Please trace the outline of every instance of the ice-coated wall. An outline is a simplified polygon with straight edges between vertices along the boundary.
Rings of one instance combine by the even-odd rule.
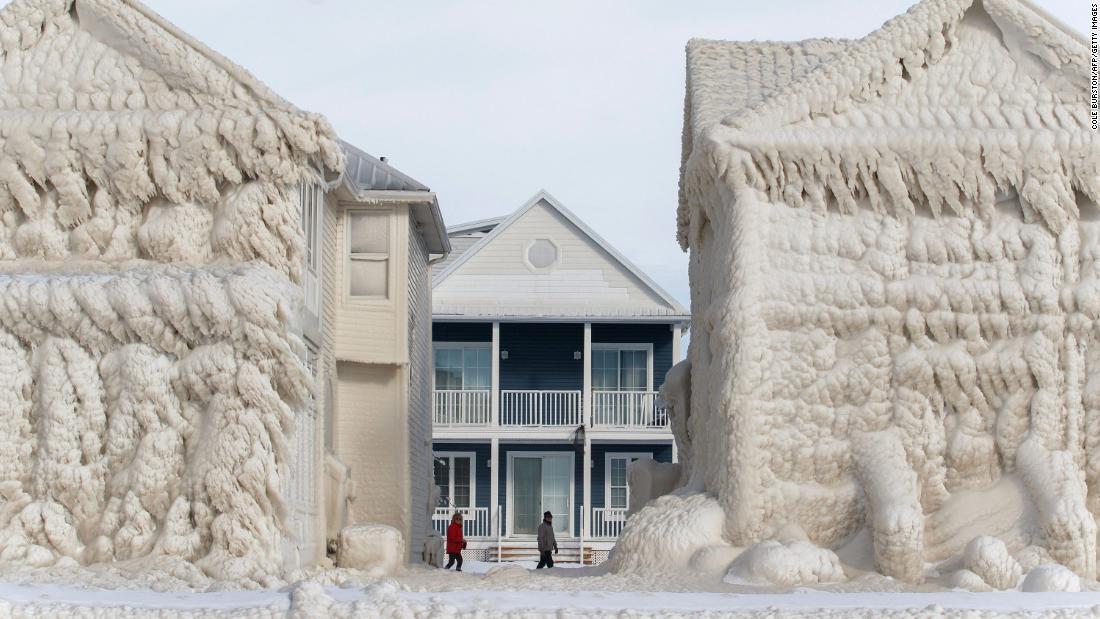
[[[287,432],[312,391],[297,330],[303,246],[295,188],[343,167],[333,132],[322,118],[298,111],[242,70],[130,0],[17,0],[0,10],[0,477],[0,563],[37,566],[174,558],[193,564],[213,578],[257,582],[278,571],[283,537],[281,480],[286,474]]]
[[[679,368],[666,388],[684,464],[682,487],[651,509],[675,509],[692,493],[704,493],[724,514],[722,536],[695,560],[718,555],[722,543],[742,548],[765,540],[806,540],[825,548],[841,548],[865,531],[876,571],[910,582],[923,580],[927,563],[956,557],[981,534],[999,537],[1015,552],[1037,553],[1090,579],[1096,577],[1096,517],[1100,515],[1100,211],[1100,151],[1088,128],[1085,86],[1067,78],[1084,67],[1085,45],[1027,7],[1010,0],[928,0],[861,41],[833,43],[844,51],[794,83],[779,87],[759,107],[721,117],[700,107],[716,100],[714,83],[743,61],[745,48],[728,47],[733,61],[710,73],[694,71],[689,45],[689,93],[680,220],[681,243],[690,248],[693,325],[689,369]],[[639,566],[626,552],[645,546],[645,509],[624,530],[616,568]],[[700,41],[696,55],[725,53],[727,48]],[[759,76],[747,71],[737,86],[751,89]],[[772,47],[768,53],[791,55],[789,48]]]

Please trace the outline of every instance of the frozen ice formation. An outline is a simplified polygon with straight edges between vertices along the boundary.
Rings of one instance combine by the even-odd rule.
[[[786,587],[800,585],[840,582],[846,579],[837,554],[827,549],[820,548],[804,540],[796,540],[785,543],[777,540],[767,540],[750,546],[733,562],[724,580],[736,584],[778,585]]]
[[[1077,592],[1082,590],[1079,576],[1063,566],[1056,564],[1046,564],[1035,567],[1028,571],[1021,585],[1021,590],[1025,592]]]
[[[161,565],[176,559],[217,579],[262,582],[281,567],[282,513],[281,480],[287,475],[286,432],[313,389],[296,331],[301,295],[297,282],[303,253],[296,194],[298,184],[337,175],[343,163],[333,132],[321,117],[300,112],[241,70],[132,0],[16,0],[0,10],[0,396],[0,563],[40,566],[126,561]]]
[[[1001,590],[1013,588],[1017,585],[1022,575],[1021,565],[1011,556],[1004,542],[992,536],[980,536],[971,541],[964,551],[963,559],[965,567],[979,578],[991,588]]]
[[[403,563],[405,545],[402,532],[391,526],[379,524],[360,524],[346,527],[341,530],[338,538],[337,563],[339,567],[359,570],[371,577],[379,577],[393,575]]]
[[[1087,43],[1027,4],[1013,0],[926,0],[861,40],[785,43],[690,42],[678,239],[690,251],[693,327],[688,364],[674,370],[665,386],[685,475],[675,495],[687,505],[693,492],[710,498],[724,514],[722,535],[711,542],[748,547],[794,527],[819,548],[837,549],[868,528],[876,571],[904,581],[922,581],[927,563],[958,557],[967,541],[984,534],[1002,538],[1014,550],[1033,545],[1082,578],[1095,579],[1100,487],[1100,155],[1096,134],[1088,129]],[[615,560],[626,566],[628,549],[645,552],[634,522],[627,522]],[[980,552],[970,568],[1004,586],[1011,574],[1000,575]],[[985,517],[982,495],[1002,501],[1002,514]],[[632,518],[647,523],[652,504]]]

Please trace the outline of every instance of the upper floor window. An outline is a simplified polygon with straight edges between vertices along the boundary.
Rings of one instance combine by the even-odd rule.
[[[436,343],[434,351],[435,381],[435,390],[487,390],[491,388],[491,357],[490,344]]]
[[[391,233],[391,211],[388,209],[350,210],[347,215],[348,229],[347,239],[348,249],[348,293],[351,297],[375,299],[385,299],[389,297],[389,280]]]
[[[303,183],[299,187],[300,218],[305,244],[303,278],[303,283],[306,308],[316,315],[319,311],[320,299],[321,245],[322,216],[324,201],[323,187],[315,183]]]
[[[599,391],[651,391],[651,346],[643,344],[636,345],[630,344],[593,344],[592,357],[592,389]]]

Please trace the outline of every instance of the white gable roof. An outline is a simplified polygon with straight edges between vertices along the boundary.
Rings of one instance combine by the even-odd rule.
[[[665,291],[547,192],[540,191],[506,219],[491,226],[486,234],[438,273],[433,279],[433,314],[436,319],[540,318],[570,320],[600,319],[648,320],[670,322],[687,321],[689,312]],[[525,257],[528,248],[535,242],[553,244],[557,260],[549,268],[536,268]],[[452,227],[452,234],[461,234],[487,226]]]

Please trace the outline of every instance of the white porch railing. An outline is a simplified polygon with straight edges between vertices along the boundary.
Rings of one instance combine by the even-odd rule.
[[[440,507],[435,509],[432,519],[434,529],[445,539],[447,529],[455,512],[463,512],[463,537],[489,537],[491,532],[491,525],[489,508],[485,507],[463,508]]]
[[[668,411],[660,404],[657,391],[592,391],[592,426],[597,427],[652,428],[663,428],[668,426]]]
[[[433,424],[440,426],[462,426],[489,425],[491,413],[491,390],[435,390],[433,396]]]
[[[578,426],[582,424],[582,391],[546,390],[531,391],[523,390],[502,390],[500,405],[500,425],[527,426]]]
[[[626,509],[604,508],[593,508],[592,513],[590,533],[592,539],[613,539],[617,538],[621,531],[626,520]]]

